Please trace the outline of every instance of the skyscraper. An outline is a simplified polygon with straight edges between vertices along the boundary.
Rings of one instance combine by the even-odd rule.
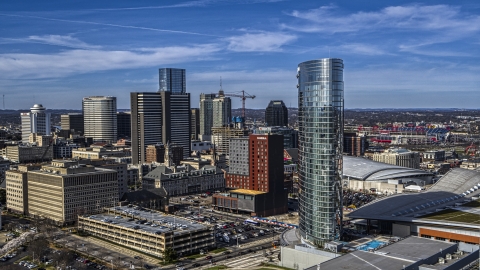
[[[231,100],[229,97],[225,97],[224,92],[223,90],[220,90],[218,96],[219,97],[214,98],[213,103],[212,110],[213,108],[213,127],[221,127],[226,125],[229,124],[231,117]]]
[[[106,96],[93,96],[83,98],[82,103],[82,107],[84,118],[84,137],[91,138],[95,141],[115,142],[117,139],[117,111],[116,97]]]
[[[209,137],[212,133],[211,127],[212,129],[213,125],[213,100],[215,99],[216,95],[217,94],[202,94],[204,93],[200,94],[200,134],[202,135],[202,139],[205,140],[209,140]],[[207,136],[208,138],[203,138],[203,136]]]
[[[166,144],[173,143],[182,147],[183,151],[183,158],[190,157],[191,141],[190,120],[191,116],[190,103],[190,93],[178,94],[174,94],[170,92],[162,91],[155,92],[131,93],[131,115],[132,119],[131,123],[132,127],[132,160],[133,164],[142,164],[146,162],[146,149],[148,145],[154,145],[159,143]]]
[[[118,112],[117,115],[117,134],[118,138],[130,138],[131,136],[131,116],[130,112]]]
[[[199,108],[192,108],[191,111],[191,118],[190,122],[191,128],[191,139],[194,140],[198,140],[198,136],[200,131],[200,112]]]
[[[266,126],[288,126],[288,110],[283,101],[281,100],[271,100],[265,111],[265,122]]]
[[[146,162],[146,150],[147,146],[162,143],[162,101],[160,93],[156,92],[138,92],[134,93],[130,93],[131,101],[131,125],[132,161],[133,164],[142,164]]]
[[[66,130],[70,131],[73,130],[76,132],[84,133],[84,118],[83,114],[79,113],[69,113],[65,115],[61,115],[61,126],[62,130]]]
[[[186,73],[185,69],[167,68],[160,68],[159,71],[159,91],[171,92],[173,94],[182,94],[186,93]]]
[[[50,124],[50,113],[46,113],[46,108],[39,104],[35,104],[30,110],[30,112],[25,113],[21,113],[22,133],[22,143],[28,143],[30,134],[35,133],[38,135],[51,135]]]
[[[298,68],[298,86],[299,115],[298,119],[299,127],[299,182],[300,186],[299,205],[299,226],[301,238],[312,244],[320,245],[340,237],[342,232],[342,188],[341,184],[342,168],[344,100],[343,69],[343,60],[334,58],[328,58],[299,63]]]
[[[160,92],[162,103],[162,141],[164,145],[171,144],[175,144],[183,148],[183,158],[190,157],[191,143],[190,133],[191,135],[190,124],[191,113],[190,106],[190,93],[176,94],[163,91]]]

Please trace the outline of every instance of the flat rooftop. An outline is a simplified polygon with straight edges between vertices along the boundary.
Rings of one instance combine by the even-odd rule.
[[[90,216],[90,219],[103,222],[103,220],[111,220],[113,225],[126,228],[132,228],[139,225],[139,231],[155,234],[157,232],[165,233],[173,231],[176,234],[182,234],[189,231],[207,230],[209,228],[202,224],[183,218],[171,215],[169,215],[146,209],[142,211],[140,210],[135,210],[126,206],[122,206],[120,207],[110,208],[109,212]],[[152,227],[151,225],[139,224],[134,223],[138,220],[145,220],[159,226]],[[135,220],[133,221],[128,221],[132,216]],[[123,218],[114,218],[117,216],[121,216]],[[177,228],[174,228],[175,224]],[[146,210],[151,212],[144,211]],[[129,211],[131,212],[124,212]]]
[[[393,244],[380,248],[374,252],[370,252],[358,250],[354,252],[336,258],[328,261],[321,264],[321,269],[403,269],[404,267],[431,257],[440,252],[439,251],[456,245],[456,243],[447,242],[417,237],[408,237],[408,238]],[[307,268],[309,270],[317,270],[317,265]]]
[[[234,189],[236,190],[231,190],[230,193],[242,194],[251,195],[256,195],[265,194],[266,192],[254,190],[242,189]]]

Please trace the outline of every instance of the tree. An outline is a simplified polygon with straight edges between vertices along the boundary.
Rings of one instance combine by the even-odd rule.
[[[177,259],[177,255],[174,249],[168,247],[164,250],[163,255],[163,257],[165,262],[168,263],[175,261]]]
[[[45,248],[49,246],[49,243],[45,237],[40,237],[30,242],[30,244],[28,250],[29,250],[29,254],[32,258],[33,260],[38,259],[43,256],[46,255],[47,249]]]

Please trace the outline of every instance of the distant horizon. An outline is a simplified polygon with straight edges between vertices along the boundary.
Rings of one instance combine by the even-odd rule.
[[[449,108],[448,107],[442,108],[415,108],[411,107],[413,108],[345,108],[345,110],[455,110],[462,111],[460,110],[476,111],[480,111],[480,108],[457,108],[453,107]],[[54,108],[50,108],[46,107],[46,110],[55,110],[62,111],[60,110],[69,111],[83,111],[80,109],[76,109]],[[31,109],[29,108],[27,109],[0,109],[0,111],[28,111]],[[266,106],[265,108],[246,108],[246,110],[265,110]],[[117,111],[130,111],[130,109],[127,109],[117,108]],[[298,109],[298,107],[286,107],[289,109]],[[232,108],[232,110],[240,110],[243,108],[239,107],[241,108]],[[195,108],[197,107],[191,107],[193,108],[191,109]]]

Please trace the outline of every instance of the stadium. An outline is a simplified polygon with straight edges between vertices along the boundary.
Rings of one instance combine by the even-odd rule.
[[[398,194],[390,196],[371,202],[348,214],[349,219],[364,219],[367,225],[364,229],[368,232],[372,230],[385,234],[390,234],[401,237],[413,235],[440,240],[447,240],[453,242],[462,242],[474,244],[480,244],[480,199],[480,171],[455,168],[450,171],[427,191],[413,194]]]
[[[383,194],[394,194],[403,192],[404,188],[404,184],[412,184],[422,186],[428,185],[432,183],[433,174],[422,170],[409,168],[373,161],[369,159],[359,157],[343,156],[343,187],[349,189],[359,191],[368,190]]]

